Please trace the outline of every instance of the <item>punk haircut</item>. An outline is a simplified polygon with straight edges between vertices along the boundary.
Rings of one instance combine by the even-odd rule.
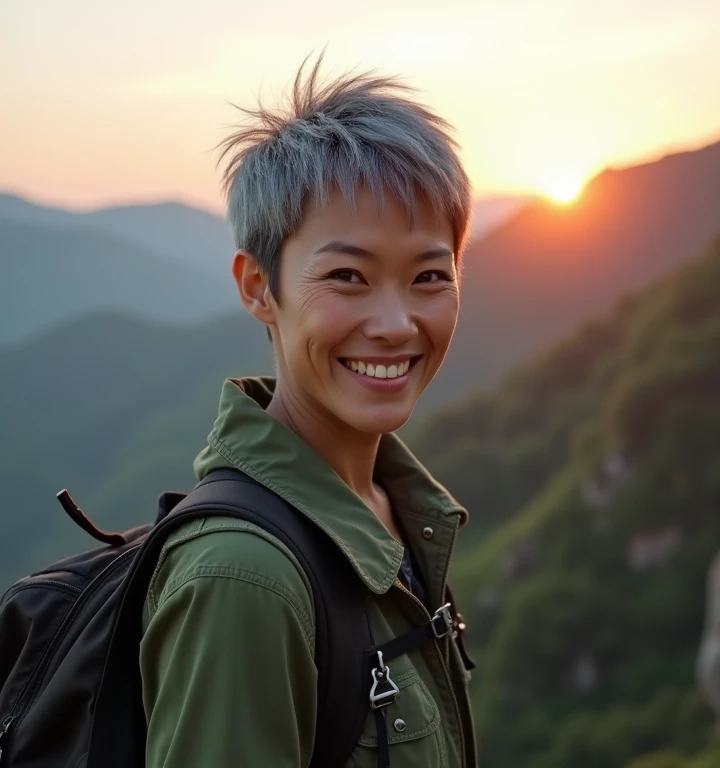
[[[456,260],[462,253],[470,212],[470,183],[458,156],[458,146],[446,121],[410,97],[414,89],[393,77],[350,73],[324,84],[318,81],[322,53],[305,79],[306,58],[297,73],[286,105],[274,111],[260,104],[254,109],[238,107],[245,120],[219,146],[221,151],[218,163],[226,162],[223,178],[229,217],[237,248],[251,251],[267,279],[271,293],[278,300],[279,264],[283,242],[299,229],[306,204],[313,200],[322,205],[333,187],[338,189],[352,206],[357,188],[366,184],[379,207],[385,194],[390,194],[401,204],[412,223],[416,197],[419,193],[432,210],[452,224]]]

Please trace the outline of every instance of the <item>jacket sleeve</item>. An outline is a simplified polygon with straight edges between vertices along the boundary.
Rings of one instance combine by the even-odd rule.
[[[259,573],[203,557],[181,570],[174,569],[172,580],[166,582],[143,635],[140,661],[148,731],[146,768],[225,768],[250,766],[304,768],[309,765],[314,742],[317,675],[313,657],[313,631],[306,604],[288,584],[288,573]],[[266,542],[285,562],[290,569],[295,569],[285,555]]]

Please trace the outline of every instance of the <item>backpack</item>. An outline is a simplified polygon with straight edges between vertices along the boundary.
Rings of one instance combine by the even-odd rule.
[[[316,662],[318,669],[317,734],[311,767],[343,766],[359,740],[369,709],[376,706],[367,695],[369,679],[376,680],[378,669],[371,672],[372,637],[364,606],[361,582],[331,538],[275,494],[236,469],[212,472],[187,495],[167,492],[160,497],[156,522],[118,534],[102,532],[86,517],[65,490],[57,497],[74,522],[106,546],[61,561],[14,584],[0,601],[0,768],[125,768],[144,765],[146,725],[142,703],[139,664],[142,610],[149,582],[168,534],[192,518],[223,515],[253,522],[276,537],[294,554],[310,581],[316,617]],[[389,701],[387,692],[372,688],[378,702]]]

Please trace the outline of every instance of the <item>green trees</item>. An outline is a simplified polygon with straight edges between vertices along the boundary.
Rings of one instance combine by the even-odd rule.
[[[465,402],[429,421],[416,436],[418,451],[474,514],[454,575],[479,665],[475,676],[474,699],[484,767],[491,768],[703,768],[720,765],[720,753],[713,743],[711,713],[695,690],[694,665],[702,630],[707,565],[720,547],[720,238],[704,254],[640,295],[620,302],[608,318],[594,321],[512,374],[496,392]],[[443,452],[431,444],[442,429]]]

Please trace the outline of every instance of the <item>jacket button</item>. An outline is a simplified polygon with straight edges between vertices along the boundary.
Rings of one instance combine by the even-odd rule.
[[[433,537],[434,533],[434,529],[432,527],[428,526],[423,529],[422,533],[423,537],[427,540],[429,540]]]
[[[403,732],[406,728],[406,724],[404,720],[400,718],[397,718],[394,722],[393,726],[397,732]]]

